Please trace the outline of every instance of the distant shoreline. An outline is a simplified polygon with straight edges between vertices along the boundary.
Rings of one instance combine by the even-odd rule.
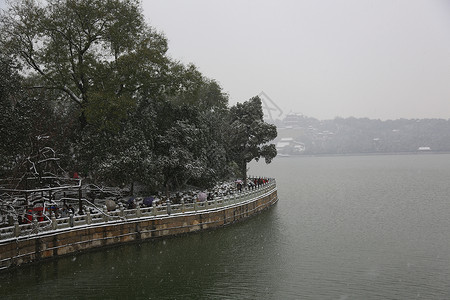
[[[289,158],[306,157],[337,157],[344,156],[348,157],[353,156],[368,156],[401,155],[429,155],[450,154],[450,151],[434,151],[430,150],[432,151],[422,151],[400,152],[387,152],[379,153],[375,152],[371,153],[356,153],[334,154],[331,153],[327,154],[308,154],[286,155],[281,155],[279,154],[275,157],[283,159]]]

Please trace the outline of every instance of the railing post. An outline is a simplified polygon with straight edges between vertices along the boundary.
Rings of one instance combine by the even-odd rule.
[[[83,214],[82,203],[82,193],[81,184],[78,191],[79,201],[79,214],[81,215]]]
[[[20,235],[20,228],[19,223],[17,219],[15,219],[14,224],[14,236],[17,237]]]
[[[105,205],[103,208],[103,220],[104,222],[108,222],[109,218],[107,213],[108,213],[107,207]]]
[[[52,229],[55,230],[57,229],[57,223],[55,215],[55,214],[52,210],[51,215]]]
[[[180,201],[181,205],[181,209],[182,213],[185,213],[185,206],[184,199],[181,199]]]
[[[73,213],[70,213],[69,218],[69,225],[70,227],[74,227],[74,217]]]
[[[136,216],[137,218],[141,218],[142,217],[142,213],[140,207],[140,206],[137,202],[136,207]]]
[[[171,204],[169,199],[166,200],[166,204],[167,214],[170,215],[171,213]]]
[[[36,216],[33,215],[32,222],[32,230],[34,233],[38,233],[38,229],[39,231],[38,226],[39,228],[38,222]]]
[[[86,224],[89,225],[92,223],[92,218],[89,210],[87,210],[86,215]]]
[[[152,215],[155,216],[156,216],[157,212],[157,207],[155,201],[153,201],[152,204]]]
[[[119,203],[119,215],[122,219],[124,216],[124,207],[122,203]]]
[[[197,213],[198,207],[197,202],[194,198],[194,209]]]

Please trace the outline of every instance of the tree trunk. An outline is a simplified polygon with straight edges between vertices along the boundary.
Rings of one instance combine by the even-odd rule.
[[[247,187],[247,164],[246,162],[242,162],[241,167],[241,174],[243,178],[242,178],[244,182],[244,187]]]
[[[84,131],[83,130],[87,125],[88,124],[87,119],[85,115],[84,109],[83,108],[78,118],[79,119],[80,131]]]
[[[165,188],[165,192],[166,200],[169,199],[169,193],[170,195],[169,190],[169,185],[170,184],[166,183]]]

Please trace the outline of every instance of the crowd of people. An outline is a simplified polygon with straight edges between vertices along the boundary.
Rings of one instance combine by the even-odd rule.
[[[267,183],[269,179],[263,178],[249,178],[245,181],[241,180],[237,180],[233,182],[223,182],[208,190],[196,190],[192,189],[183,191],[179,191],[168,196],[159,193],[153,196],[139,197],[133,197],[118,199],[106,199],[105,202],[96,202],[97,207],[87,207],[83,204],[83,211],[89,210],[92,214],[104,205],[108,211],[113,211],[117,209],[120,204],[126,209],[134,209],[138,205],[141,207],[148,207],[165,205],[167,201],[171,204],[189,203],[211,201],[216,198],[228,196],[243,192],[246,190],[252,190]],[[39,222],[49,220],[52,213],[58,218],[62,218],[77,214],[72,204],[64,202],[60,208],[54,204],[47,206],[38,206],[27,209],[22,215],[18,216],[18,220],[20,224],[30,223],[35,219]]]
[[[176,192],[168,197],[159,192],[157,195],[146,197],[130,197],[124,204],[125,207],[129,209],[135,208],[138,203],[142,207],[148,207],[162,205],[164,204],[169,200],[171,204],[189,203],[211,201],[218,197],[222,197],[232,195],[236,193],[241,193],[247,189],[252,190],[267,183],[269,179],[263,178],[247,178],[247,185],[241,180],[237,180],[234,182],[224,182],[217,185],[211,189],[205,190],[192,190]]]

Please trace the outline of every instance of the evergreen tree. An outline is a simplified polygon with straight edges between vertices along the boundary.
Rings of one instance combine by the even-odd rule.
[[[38,2],[30,0],[21,0],[13,3],[1,16],[0,28],[3,34],[0,43],[2,50],[15,57],[23,66],[27,73],[37,76],[32,88],[49,89],[59,91],[62,98],[72,101],[78,108],[81,129],[91,122],[103,126],[117,128],[116,121],[126,118],[128,109],[135,104],[137,92],[141,90],[156,93],[163,88],[163,82],[169,68],[169,61],[165,54],[168,48],[166,38],[145,24],[139,1],[131,0],[112,0],[108,1],[94,0],[49,0],[42,5]]]
[[[68,171],[78,171],[85,178],[121,186],[141,182],[156,188],[174,189],[187,184],[206,186],[212,185],[229,174],[228,133],[228,97],[217,82],[206,78],[192,65],[184,65],[167,57],[167,41],[165,37],[147,25],[144,21],[139,2],[134,0],[52,0],[41,2],[30,0],[20,0],[11,3],[7,11],[2,12],[0,22],[0,50],[9,60],[2,60],[2,67],[0,93],[2,104],[2,138],[9,143],[2,146],[2,169],[12,169],[14,159],[29,154],[37,136],[49,136],[46,140],[64,159]],[[23,78],[15,70],[21,66]],[[15,89],[16,84],[24,89]]]
[[[276,149],[274,144],[267,144],[271,141],[276,138],[277,134],[276,126],[264,122],[263,117],[262,103],[260,98],[256,96],[243,103],[238,103],[230,109],[230,125],[229,132],[230,146],[229,150],[232,155],[232,159],[236,162],[245,181],[247,177],[247,164],[254,159],[257,161],[262,157],[264,158],[266,163],[270,163],[277,153]]]

